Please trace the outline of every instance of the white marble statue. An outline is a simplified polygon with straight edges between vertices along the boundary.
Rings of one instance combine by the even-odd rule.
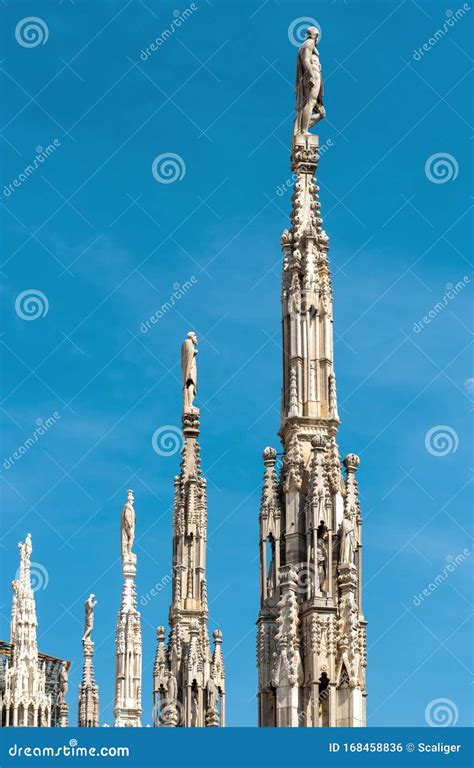
[[[92,631],[94,623],[94,609],[97,603],[97,601],[94,594],[90,594],[88,598],[85,602],[85,628],[83,636],[81,641],[90,640]]]
[[[354,563],[354,555],[358,545],[355,524],[355,516],[350,514],[348,511],[345,511],[340,530],[340,534],[341,538],[339,562],[344,563]]]
[[[183,412],[195,412],[193,405],[194,399],[197,392],[197,367],[196,360],[198,339],[194,332],[189,332],[181,348],[181,363],[182,375],[183,397]]]
[[[317,46],[320,31],[315,27],[308,27],[307,32],[307,38],[298,51],[295,89],[296,97],[296,109],[293,134],[300,134],[308,133],[310,128],[325,117],[326,113],[323,104],[323,89],[321,68]]]
[[[133,503],[134,501],[133,491],[129,489],[127,501],[123,507],[121,521],[121,541],[122,561],[130,560],[131,558],[135,534],[135,512]]]
[[[66,695],[68,690],[68,673],[67,664],[64,660],[61,665],[59,676],[59,683],[58,704],[62,706],[65,702]]]

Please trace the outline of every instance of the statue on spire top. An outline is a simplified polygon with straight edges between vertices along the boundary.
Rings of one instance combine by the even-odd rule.
[[[183,394],[183,413],[194,413],[198,410],[193,406],[194,399],[197,392],[197,371],[196,356],[198,351],[197,346],[198,341],[197,336],[194,332],[189,332],[181,348],[181,361]]]
[[[310,128],[326,116],[326,112],[323,103],[323,87],[321,69],[317,44],[320,33],[316,27],[308,27],[307,32],[307,38],[300,48],[298,54],[295,88],[296,98],[296,108],[293,134],[308,134]]]

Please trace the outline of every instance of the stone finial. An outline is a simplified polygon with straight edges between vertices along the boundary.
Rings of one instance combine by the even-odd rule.
[[[349,454],[344,458],[343,463],[347,471],[356,472],[360,464],[360,457],[355,454]]]
[[[165,628],[162,626],[158,626],[156,630],[157,638],[158,642],[164,642],[165,640]]]
[[[213,631],[213,637],[215,644],[222,643],[222,631],[218,629],[217,629]]]
[[[266,447],[262,454],[263,461],[266,466],[270,466],[274,465],[276,458],[277,453],[275,449],[271,447]]]
[[[327,439],[326,435],[322,432],[317,432],[311,440],[311,446],[317,450],[325,450],[327,443]]]

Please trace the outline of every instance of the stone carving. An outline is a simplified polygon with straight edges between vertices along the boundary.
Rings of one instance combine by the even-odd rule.
[[[181,348],[181,362],[182,376],[183,398],[183,413],[196,411],[193,405],[194,399],[197,393],[197,364],[196,362],[198,338],[194,332],[189,332]]]
[[[209,713],[207,686],[210,676],[219,689],[223,693],[224,670],[221,647],[222,634],[214,632],[216,647],[212,656],[207,626],[208,612],[208,586],[206,576],[207,504],[206,479],[202,476],[199,441],[199,409],[192,406],[197,389],[196,347],[198,338],[192,331],[181,346],[183,412],[182,417],[183,444],[179,475],[174,478],[172,600],[169,612],[170,631],[168,646],[166,650],[164,627],[158,629],[153,690],[156,714],[160,698],[160,717],[155,716],[154,724],[169,727],[213,727],[225,725],[225,709],[222,705],[218,713]]]
[[[128,497],[122,511],[121,522],[121,543],[122,561],[131,560],[133,559],[132,549],[135,535],[135,521],[134,498],[132,490],[128,490]]]
[[[142,653],[141,624],[140,614],[137,609],[136,588],[135,582],[137,557],[132,551],[135,534],[135,516],[133,491],[129,490],[126,502],[121,513],[121,549],[123,578],[122,597],[117,619],[115,642],[115,696],[114,705],[115,727],[141,727],[141,687]]]
[[[177,700],[178,692],[177,680],[175,675],[171,671],[168,676],[167,687],[167,697],[170,702],[174,702]]]
[[[57,702],[59,706],[65,704],[65,700],[68,689],[68,667],[67,662],[63,661],[61,666],[58,683],[58,697]]]
[[[318,538],[317,551],[317,562],[318,576],[319,586],[321,590],[325,591],[326,582],[327,574],[327,569],[328,557],[327,550],[322,540]]]
[[[291,224],[280,237],[283,254],[281,284],[283,375],[279,435],[283,446],[282,467],[275,492],[269,473],[265,476],[260,515],[260,609],[258,621],[258,657],[259,725],[274,727],[352,727],[365,725],[365,676],[357,671],[357,655],[364,659],[362,633],[365,628],[359,575],[362,567],[362,525],[355,474],[359,460],[352,453],[345,459],[346,479],[343,475],[337,439],[339,423],[334,356],[333,303],[328,236],[324,229],[319,185],[315,176],[319,162],[319,138],[313,128],[325,115],[317,29],[310,28],[298,53],[296,72],[296,108],[291,146],[291,168],[295,176],[291,204]],[[269,500],[278,497],[279,536],[273,536],[272,504]],[[299,574],[293,586],[292,570]]]
[[[94,624],[94,609],[97,604],[97,601],[94,594],[90,594],[85,603],[85,628],[84,633],[82,639],[83,642],[90,639],[92,632]]]
[[[317,46],[319,35],[318,29],[310,26],[307,30],[307,38],[300,48],[297,59],[297,65],[295,89],[296,95],[296,111],[294,125],[294,134],[308,133],[310,128],[325,117],[326,113],[323,104],[323,89],[321,68]]]
[[[354,563],[354,556],[358,545],[355,521],[355,515],[346,510],[340,528],[340,546],[339,563]]]
[[[213,678],[214,677],[210,677],[207,684],[208,709],[217,710],[218,700],[218,690],[215,682]]]

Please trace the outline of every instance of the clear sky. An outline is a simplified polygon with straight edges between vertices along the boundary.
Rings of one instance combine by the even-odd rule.
[[[471,699],[472,562],[470,537],[472,499],[470,445],[474,387],[470,323],[472,284],[469,277],[472,21],[474,11],[432,2],[262,2],[197,1],[195,6],[151,0],[5,2],[3,85],[3,313],[2,636],[8,638],[12,580],[18,564],[17,542],[31,531],[40,590],[36,591],[40,649],[73,661],[69,693],[71,723],[76,723],[84,599],[96,593],[95,662],[103,723],[112,723],[115,625],[121,590],[119,523],[127,488],[136,490],[138,590],[143,626],[143,722],[151,723],[151,677],[157,625],[167,623],[171,550],[172,490],[180,454],[158,455],[151,438],[160,426],[176,427],[180,420],[179,347],[188,330],[199,335],[199,396],[203,466],[209,485],[208,579],[211,629],[222,628],[227,673],[229,725],[256,725],[255,622],[258,610],[258,518],[264,446],[278,446],[280,371],[280,233],[288,223],[291,193],[289,158],[296,48],[287,31],[294,20],[307,17],[319,23],[327,118],[320,126],[320,141],[327,146],[318,168],[323,217],[330,241],[335,307],[336,367],[341,420],[340,449],[361,455],[359,478],[364,519],[364,600],[368,623],[368,720],[371,725],[424,725],[427,704],[445,698],[457,725],[468,725]],[[32,15],[42,20],[41,39],[21,38],[21,20]],[[190,286],[145,334],[142,325],[188,282]],[[170,184],[157,156],[178,154],[178,178]],[[17,460],[12,456],[48,417],[50,428]],[[49,144],[53,147],[22,182],[21,173]],[[40,290],[37,308],[20,293]],[[186,20],[167,34],[174,19],[188,9]]]

